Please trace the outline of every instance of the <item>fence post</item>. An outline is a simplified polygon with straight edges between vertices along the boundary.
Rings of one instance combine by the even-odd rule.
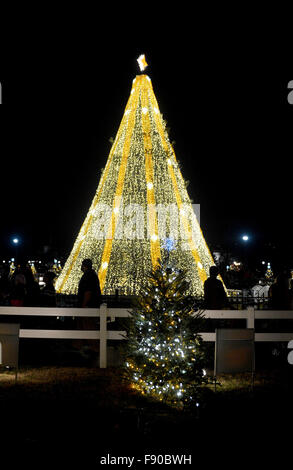
[[[107,366],[107,304],[104,303],[100,305],[100,368],[106,368]]]
[[[247,322],[246,327],[249,328],[255,328],[255,311],[254,307],[250,306],[247,309]]]

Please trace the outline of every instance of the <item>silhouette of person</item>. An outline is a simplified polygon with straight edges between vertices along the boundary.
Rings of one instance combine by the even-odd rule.
[[[100,288],[99,279],[96,273],[92,268],[92,261],[89,259],[84,259],[82,263],[81,269],[84,273],[79,283],[78,292],[78,301],[79,307],[95,307],[99,306],[100,302],[101,294]]]
[[[0,305],[10,305],[10,301],[9,296],[10,298],[11,284],[9,278],[9,267],[4,265],[1,270],[0,279]]]
[[[219,271],[216,266],[210,266],[210,276],[204,283],[204,291],[205,309],[221,309],[226,306],[228,302],[225,290],[222,282],[217,278]]]
[[[48,271],[44,276],[44,281],[45,285],[44,286],[41,290],[41,305],[45,307],[55,307],[56,305],[56,293],[55,288],[53,282],[55,278],[56,277],[54,273],[50,271]]]
[[[281,272],[277,277],[274,283],[270,287],[269,291],[270,305],[271,309],[275,310],[279,310],[290,309],[291,305],[291,298],[289,286],[289,280],[288,276],[285,272]]]
[[[15,306],[19,307],[24,306],[26,295],[26,281],[25,277],[22,273],[18,272],[14,277],[12,281],[12,286],[10,298],[10,302],[11,306]]]
[[[40,289],[38,282],[35,279],[31,269],[30,266],[26,266],[23,272],[24,275],[26,280],[26,289],[27,293],[25,301],[25,306],[38,306],[39,303]]]
[[[96,273],[92,268],[92,262],[89,258],[82,261],[81,269],[84,273],[80,280],[78,290],[78,307],[84,308],[99,307],[101,300],[101,293],[99,279]],[[85,341],[75,340],[74,345],[80,349],[81,347],[81,354],[85,359],[94,358],[99,350],[98,342],[89,340]],[[81,330],[93,330],[97,329],[98,323],[97,318],[93,317],[77,317],[77,327]]]

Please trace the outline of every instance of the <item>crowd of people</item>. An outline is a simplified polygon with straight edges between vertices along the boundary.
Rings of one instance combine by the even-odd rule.
[[[270,286],[268,291],[269,309],[274,310],[293,310],[293,279],[289,280],[289,276],[286,271],[282,271],[276,278],[273,284]],[[204,284],[204,304],[205,308],[210,310],[217,309],[229,308],[229,301],[222,282],[218,277],[219,271],[215,265],[210,268],[210,275]]]
[[[3,268],[0,277],[0,305],[21,307],[22,306],[37,306],[52,307],[56,306],[56,294],[54,286],[55,273],[51,271],[47,271],[44,275],[43,281],[44,285],[40,287],[34,276],[31,268],[28,264],[24,266],[18,266],[12,276],[8,269]],[[100,305],[101,295],[98,276],[92,268],[92,263],[90,259],[86,259],[82,261],[81,269],[83,274],[80,280],[78,289],[77,302],[77,307],[95,307]],[[286,272],[281,272],[270,287],[268,292],[269,304],[269,308],[273,310],[293,309],[293,279],[290,280]],[[206,309],[216,309],[229,308],[229,301],[225,290],[222,281],[218,279],[219,271],[215,265],[210,268],[210,275],[204,284],[204,303]]]
[[[273,310],[281,310],[288,309],[293,310],[293,279],[288,280],[288,274],[285,272],[281,272],[277,277],[274,283],[270,287],[268,294],[269,295],[270,307]]]
[[[34,307],[35,306],[54,307],[56,304],[56,300],[54,284],[55,272],[47,271],[44,276],[44,285],[41,289],[38,282],[34,277],[31,267],[28,265],[23,266],[18,266],[12,275],[8,269],[2,269],[0,280],[0,305],[17,307],[28,306]]]
[[[9,268],[2,268],[0,275],[0,305],[5,306],[23,307],[30,306],[32,307],[37,306],[52,307],[56,306],[56,294],[54,284],[56,276],[54,272],[48,270],[44,275],[43,280],[43,285],[41,288],[34,276],[31,268],[28,264],[24,266],[18,266],[11,275]],[[100,305],[101,295],[98,276],[92,268],[92,262],[88,258],[82,261],[81,269],[83,274],[80,280],[79,285],[76,305],[79,307],[95,307]]]

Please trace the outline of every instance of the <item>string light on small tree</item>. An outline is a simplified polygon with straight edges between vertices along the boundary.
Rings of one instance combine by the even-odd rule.
[[[193,298],[187,295],[188,285],[186,278],[186,272],[175,273],[174,269],[162,262],[150,273],[147,286],[143,288],[143,293],[138,297],[136,305],[133,309],[131,322],[128,328],[128,349],[126,363],[126,375],[133,388],[141,393],[174,406],[192,406],[198,398],[201,385],[207,382],[205,366],[205,357],[202,340],[199,333],[202,329],[204,319],[201,314],[196,311]]]

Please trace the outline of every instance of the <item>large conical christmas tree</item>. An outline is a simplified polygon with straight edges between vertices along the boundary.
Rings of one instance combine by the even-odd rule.
[[[137,294],[147,273],[157,266],[158,260],[167,254],[171,265],[187,272],[191,295],[199,295],[203,293],[203,284],[209,273],[209,268],[214,262],[205,241],[196,217],[165,126],[152,86],[150,78],[145,74],[140,74],[134,79],[129,99],[118,131],[90,208],[65,265],[56,283],[56,292],[69,294],[76,293],[81,275],[81,263],[84,258],[92,258],[93,268],[98,272],[102,294],[113,294],[117,288],[123,294]]]

